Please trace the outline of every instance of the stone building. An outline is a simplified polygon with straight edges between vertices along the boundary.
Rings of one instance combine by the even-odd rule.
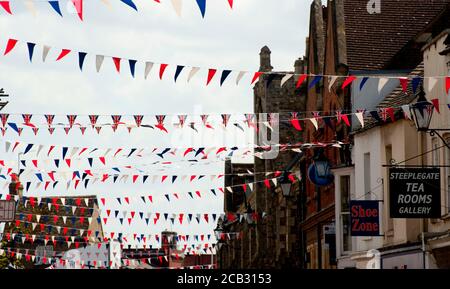
[[[297,257],[299,252],[298,241],[298,226],[297,222],[299,214],[299,188],[296,184],[294,198],[289,201],[282,196],[279,186],[268,189],[263,183],[267,175],[257,172],[267,172],[284,171],[296,154],[288,150],[275,152],[275,156],[264,159],[255,157],[254,164],[232,164],[230,160],[226,164],[225,174],[229,174],[225,181],[225,186],[254,182],[253,191],[246,191],[246,198],[241,192],[225,193],[225,212],[245,214],[249,208],[260,216],[266,215],[254,224],[241,223],[236,220],[231,224],[225,220],[226,232],[242,232],[241,238],[230,242],[219,250],[219,263],[225,268],[271,268],[294,267],[299,266]],[[282,80],[285,74],[305,74],[305,63],[303,59],[299,59],[295,62],[294,71],[286,72],[274,72],[271,63],[271,50],[266,46],[261,49],[260,56],[260,72],[272,72],[261,77],[254,87],[254,109],[260,128],[262,122],[278,121],[279,137],[277,144],[295,144],[303,141],[303,133],[292,128],[288,121],[291,117],[290,112],[301,111],[305,110],[305,86],[296,88],[296,77],[292,77],[281,85]],[[271,140],[272,134],[269,133],[263,137],[258,135],[255,142],[260,145],[265,145],[264,138]],[[255,172],[254,176],[244,178],[235,175],[248,169]],[[266,115],[272,113],[273,119],[265,119]],[[299,168],[292,170],[298,174]],[[221,256],[227,256],[221,261]],[[280,148],[275,146],[274,151]],[[246,200],[249,206],[245,206]]]

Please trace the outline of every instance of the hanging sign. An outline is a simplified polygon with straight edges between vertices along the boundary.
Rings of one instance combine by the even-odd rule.
[[[15,201],[13,200],[0,200],[0,222],[9,222],[14,221],[15,217]]]
[[[352,200],[350,203],[351,229],[351,236],[380,236],[380,220],[379,201],[367,200],[362,201]]]
[[[390,218],[441,218],[441,208],[440,210],[441,201],[440,168],[391,168],[389,172],[390,211]]]

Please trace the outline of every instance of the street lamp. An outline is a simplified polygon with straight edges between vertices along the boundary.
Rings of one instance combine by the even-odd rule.
[[[433,113],[433,104],[427,101],[423,89],[419,92],[419,97],[416,103],[411,105],[410,108],[411,115],[414,121],[416,127],[418,131],[428,131],[432,117]]]
[[[330,167],[328,159],[324,156],[323,150],[320,150],[313,159],[316,176],[319,178],[327,178],[330,174]]]
[[[419,97],[416,103],[410,105],[410,112],[416,127],[419,132],[426,132],[433,136],[437,135],[441,140],[446,147],[450,149],[450,145],[437,131],[450,131],[450,129],[430,129],[430,125],[433,114],[434,109],[433,104],[427,101],[423,87],[419,93]]]
[[[289,174],[286,170],[283,177],[280,181],[280,182],[282,193],[285,198],[288,198],[292,196],[292,183],[289,178]]]

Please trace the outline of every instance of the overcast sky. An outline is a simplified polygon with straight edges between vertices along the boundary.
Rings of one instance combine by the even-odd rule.
[[[266,44],[272,51],[272,66],[277,70],[293,70],[294,61],[304,54],[305,37],[307,36],[310,0],[235,0],[234,10],[230,9],[226,0],[209,0],[207,4],[206,18],[202,19],[195,0],[184,0],[181,18],[177,16],[168,0],[161,0],[161,5],[149,0],[134,0],[140,11],[134,11],[118,0],[110,0],[110,9],[100,0],[85,0],[84,22],[79,21],[78,16],[67,11],[65,1],[61,1],[64,17],[57,15],[45,1],[35,1],[37,13],[36,17],[18,0],[12,1],[13,16],[0,11],[0,47],[5,47],[8,37],[37,43],[33,63],[29,63],[26,45],[22,41],[8,56],[0,56],[0,73],[1,85],[10,95],[9,104],[3,112],[18,113],[55,114],[65,121],[65,114],[135,115],[216,113],[210,118],[219,117],[218,113],[240,114],[253,112],[253,93],[248,74],[237,87],[235,83],[236,73],[232,74],[223,87],[219,87],[220,70],[209,87],[205,87],[207,68],[257,71],[259,67],[259,50]],[[156,130],[136,129],[130,134],[123,128],[114,135],[110,128],[104,128],[100,136],[88,129],[85,137],[80,137],[79,131],[66,134],[61,131],[50,137],[46,130],[34,136],[29,129],[20,137],[8,130],[5,140],[47,145],[110,148],[186,147],[187,142],[195,141],[198,146],[220,146],[214,139],[226,138],[239,144],[246,135],[238,130],[211,130],[200,139],[191,136],[191,131],[174,137],[173,133],[165,135]],[[190,200],[186,198],[175,204],[162,201],[151,208],[136,204],[128,208],[119,208],[115,201],[106,208],[125,210],[183,213],[223,212],[223,198],[219,196]],[[206,190],[222,186],[223,182],[206,178],[198,182],[159,186],[150,182],[145,186],[99,186],[87,191],[61,192],[57,194],[92,194],[112,192],[120,188],[122,194],[132,195],[144,191],[186,192],[199,189]],[[137,63],[135,80],[129,73],[128,63],[123,62],[121,74],[117,73],[110,58],[105,58],[100,74],[95,71],[95,54],[100,54],[170,64],[162,81],[158,77],[159,66],[153,69],[148,79],[144,80],[142,63]],[[219,161],[207,166],[170,167],[171,174],[223,174],[223,162]],[[122,227],[113,222],[104,227],[104,231],[142,232],[146,234],[155,234],[171,226],[167,223],[146,228],[141,224]],[[199,224],[172,226],[181,234],[211,234],[215,224]],[[55,48],[65,48],[88,52],[83,73],[78,69],[78,56],[72,53],[59,62],[54,61],[61,50]],[[204,67],[188,84],[186,80],[189,70],[183,71],[175,85],[173,78],[176,64]],[[51,49],[46,62],[42,62],[42,44],[56,47]],[[136,161],[142,168],[154,159],[146,158]],[[17,156],[9,154],[0,159],[16,160]],[[80,116],[79,122],[88,123],[87,116]],[[34,120],[42,121],[42,116],[36,116]],[[46,153],[39,157],[44,163]],[[154,124],[154,119],[146,119]]]

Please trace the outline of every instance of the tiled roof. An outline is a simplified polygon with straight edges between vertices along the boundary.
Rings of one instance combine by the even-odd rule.
[[[419,92],[420,92],[420,88],[417,89],[415,93],[413,93],[412,85],[410,81],[407,87],[406,94],[403,90],[401,85],[400,85],[384,98],[377,106],[377,108],[399,107],[404,105],[409,104],[417,97]],[[358,129],[353,132],[355,134],[363,132],[372,128],[379,125],[383,125],[385,123],[380,123],[370,116],[366,116],[364,119],[364,128]],[[423,78],[424,74],[424,64],[422,61],[408,76],[408,80],[418,76]],[[389,119],[386,123],[390,123]]]
[[[347,53],[348,57],[347,62],[351,70],[376,70],[385,69],[394,56],[403,49],[408,42],[409,42],[431,23],[450,4],[450,0],[395,0],[381,1],[381,14],[369,14],[366,7],[368,1],[354,0],[344,0],[344,6],[345,28],[347,47]],[[415,67],[416,63],[411,67]]]

